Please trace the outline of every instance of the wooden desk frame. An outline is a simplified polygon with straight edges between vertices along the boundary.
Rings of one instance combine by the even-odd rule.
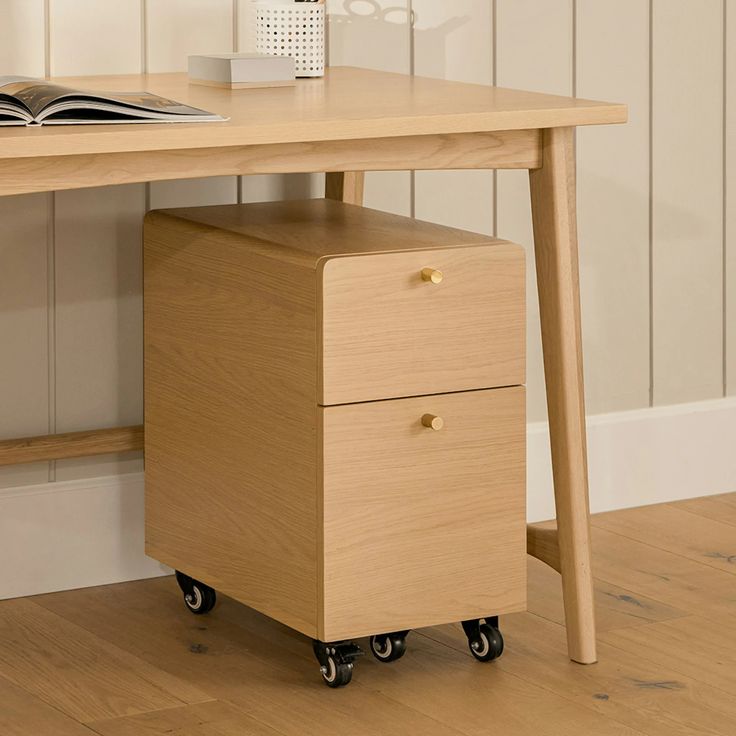
[[[182,178],[273,173],[327,172],[326,197],[362,205],[364,172],[378,170],[481,169],[529,169],[531,197],[557,519],[557,529],[528,525],[528,552],[561,573],[570,659],[580,663],[596,662],[596,652],[590,541],[575,195],[574,127],[468,133],[415,135],[384,138],[146,151],[62,155],[0,159],[0,195],[5,195]],[[143,449],[142,428],[136,427],[0,441],[0,465],[5,465]]]

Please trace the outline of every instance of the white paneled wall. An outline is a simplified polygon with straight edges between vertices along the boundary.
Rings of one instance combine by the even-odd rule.
[[[328,0],[331,63],[628,102],[631,120],[627,126],[578,130],[580,249],[588,409],[592,414],[719,397],[736,391],[736,0]],[[141,421],[141,315],[140,222],[146,208],[312,196],[319,196],[324,180],[318,175],[213,178],[0,199],[3,234],[0,245],[0,435],[9,437]],[[1,0],[0,74],[114,74],[184,70],[188,53],[252,49],[251,0]],[[369,174],[365,202],[375,207],[498,235],[525,244],[529,258],[529,418],[542,419],[545,409],[526,172],[397,172]],[[0,485],[11,486],[139,470],[139,456],[59,462],[1,470]]]
[[[719,0],[654,0],[652,19],[652,254],[653,398],[656,405],[721,396],[723,389],[723,189],[723,107],[724,91],[723,2]]]
[[[577,0],[575,90],[577,96],[624,101],[629,105],[629,124],[577,130],[579,225],[583,327],[586,338],[585,356],[588,378],[587,392],[588,408],[593,414],[648,406],[650,393],[649,254],[649,74],[649,4],[640,0],[605,2],[599,0]]]
[[[572,0],[497,0],[495,29],[496,43],[496,58],[495,79],[499,86],[535,90],[552,94],[569,95],[573,94],[573,4]],[[528,418],[532,421],[546,418],[546,407],[542,363],[541,340],[532,245],[532,226],[527,173],[522,171],[500,171],[497,176],[496,225],[498,235],[527,246],[528,350],[527,389]]]

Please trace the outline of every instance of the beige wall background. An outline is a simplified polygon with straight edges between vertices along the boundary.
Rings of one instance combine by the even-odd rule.
[[[627,102],[631,108],[629,125],[579,130],[577,140],[582,294],[588,411],[597,414],[718,398],[736,392],[736,0],[329,0],[331,62],[480,83]],[[323,177],[315,176],[221,178],[0,198],[0,438],[136,423],[142,420],[140,223],[147,208],[319,196]],[[114,74],[184,70],[188,53],[248,49],[250,38],[250,0],[0,0],[0,74],[38,75]],[[532,247],[527,178],[523,172],[399,172],[368,175],[367,205],[508,238]],[[122,456],[0,469],[0,488],[140,471],[141,457]],[[529,420],[545,418],[541,354],[533,273],[529,273]]]

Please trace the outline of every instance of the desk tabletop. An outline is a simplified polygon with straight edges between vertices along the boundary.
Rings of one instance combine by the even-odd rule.
[[[0,159],[102,153],[169,150],[262,144],[377,138],[401,136],[495,131],[626,122],[627,110],[624,105],[346,67],[332,67],[322,79],[299,79],[295,87],[231,90],[189,84],[186,73],[80,77],[55,80],[75,88],[104,91],[145,90],[228,117],[228,122],[195,123],[89,125],[0,128]]]

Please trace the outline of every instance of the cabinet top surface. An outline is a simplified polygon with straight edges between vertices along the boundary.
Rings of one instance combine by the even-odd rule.
[[[283,258],[314,268],[320,260],[338,256],[485,245],[511,246],[508,242],[484,235],[326,199],[320,199],[182,208],[153,211],[146,216],[147,222],[156,222],[179,229],[175,239],[182,239],[182,232],[204,226],[242,237],[243,253],[255,251],[262,252],[273,258]]]
[[[0,128],[0,158],[186,149],[258,144],[289,143],[538,128],[626,122],[627,110],[624,105],[346,67],[332,67],[321,79],[299,79],[294,87],[230,90],[190,84],[185,73],[80,77],[55,80],[76,88],[102,91],[147,90],[230,118],[227,122],[200,123],[85,125]]]

